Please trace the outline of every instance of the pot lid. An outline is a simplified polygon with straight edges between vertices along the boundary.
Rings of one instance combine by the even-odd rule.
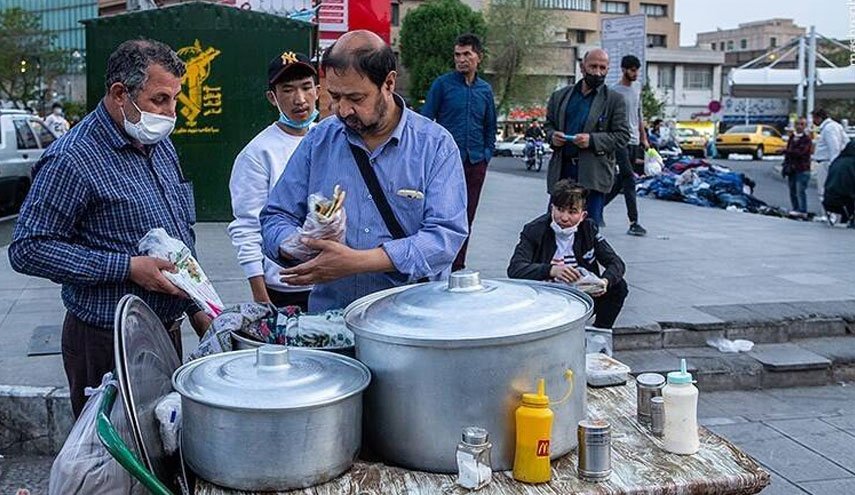
[[[185,364],[173,374],[173,386],[182,396],[204,404],[231,409],[262,410],[276,410],[310,408],[336,402],[363,391],[367,386],[371,377],[368,368],[355,359],[325,351],[300,349],[268,344],[255,349],[210,355]]]
[[[594,305],[589,296],[566,285],[524,280],[481,280],[479,272],[464,270],[452,274],[447,282],[437,282],[393,288],[366,296],[352,303],[345,311],[345,322],[356,335],[386,342],[428,346],[447,346],[478,345],[523,341],[541,337],[548,333],[562,331],[567,324],[589,318]]]
[[[171,376],[181,363],[166,330],[158,317],[141,298],[133,295],[126,295],[120,301],[116,309],[114,329],[114,348],[117,380],[133,438],[145,466],[163,480],[171,480],[174,473],[174,464],[164,452],[154,411],[157,404],[163,397],[172,391]]]

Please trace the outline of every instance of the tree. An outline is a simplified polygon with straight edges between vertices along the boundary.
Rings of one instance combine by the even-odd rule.
[[[648,83],[645,82],[641,94],[642,115],[646,121],[651,121],[655,118],[660,118],[664,116],[665,101],[659,100],[654,92],[650,87]]]
[[[548,40],[546,33],[550,32],[546,11],[537,8],[537,0],[491,0],[488,6],[486,20],[491,52],[490,68],[493,75],[493,88],[498,101],[497,107],[502,111],[506,111],[514,103],[537,101],[542,103],[548,98],[549,92],[554,86],[554,81],[548,81],[547,86],[537,83],[536,78],[523,76],[525,64],[537,64],[540,49]]]
[[[33,99],[42,103],[48,84],[55,76],[65,71],[67,56],[64,52],[53,48],[54,35],[42,29],[40,16],[19,8],[13,8],[0,11],[0,96],[22,106]]]
[[[420,106],[426,96],[432,82],[436,77],[449,70],[453,63],[453,47],[457,36],[466,33],[473,33],[484,39],[486,28],[483,17],[480,12],[476,12],[459,0],[431,0],[408,12],[403,20],[400,34],[401,56],[403,65],[407,67],[410,77],[410,95],[416,106]]]

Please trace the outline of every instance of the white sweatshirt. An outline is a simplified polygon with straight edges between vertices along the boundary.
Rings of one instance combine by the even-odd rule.
[[[285,132],[273,123],[257,135],[238,155],[235,160],[229,185],[234,219],[229,225],[228,230],[232,243],[237,250],[238,260],[248,278],[264,274],[266,285],[272,289],[284,292],[293,292],[310,290],[312,286],[293,286],[281,283],[280,276],[281,267],[264,256],[262,252],[262,241],[259,217],[261,210],[266,206],[269,194],[282,174],[288,161],[302,138]]]
[[[818,131],[819,135],[815,141],[816,145],[813,159],[819,162],[832,162],[840,153],[847,144],[849,140],[842,125],[830,118],[826,118],[821,124]]]

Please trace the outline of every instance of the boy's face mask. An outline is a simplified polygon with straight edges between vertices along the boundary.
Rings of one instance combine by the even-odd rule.
[[[553,205],[552,208],[552,219],[551,226],[556,235],[561,236],[568,236],[576,232],[580,223],[586,218],[588,212],[584,211],[566,210],[560,209]]]

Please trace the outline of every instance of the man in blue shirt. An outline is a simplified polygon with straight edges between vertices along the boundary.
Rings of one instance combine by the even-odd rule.
[[[84,388],[98,386],[104,373],[114,370],[113,329],[115,309],[121,297],[129,293],[142,297],[168,329],[180,356],[180,329],[174,324],[183,311],[191,315],[196,332],[203,331],[210,319],[189,302],[185,295],[163,276],[160,270],[174,270],[172,263],[140,254],[137,243],[151,229],[159,226],[193,250],[195,214],[192,184],[184,179],[174,146],[168,137],[174,127],[176,103],[185,69],[183,61],[167,46],[154,40],[135,40],[122,43],[107,61],[106,94],[95,110],[49,147],[34,168],[34,183],[20,214],[9,250],[10,263],[16,271],[62,283],[62,298],[67,311],[62,332],[62,351],[75,417],[80,414],[85,403]]]
[[[464,168],[468,201],[467,218],[470,231],[476,211],[484,181],[488,164],[495,150],[495,137],[497,128],[495,104],[492,89],[487,82],[477,76],[477,71],[482,55],[482,47],[477,35],[465,34],[457,38],[454,48],[455,70],[438,77],[431,86],[421,113],[446,128],[452,135],[459,149]],[[468,236],[452,266],[453,271],[464,269],[468,240]]]
[[[344,307],[358,298],[377,291],[429,278],[447,277],[451,263],[467,235],[464,177],[459,153],[450,134],[440,126],[406,108],[403,99],[394,93],[397,73],[394,53],[377,35],[367,31],[354,31],[344,35],[326,50],[321,62],[334,116],[324,119],[301,141],[269,197],[268,204],[260,215],[264,253],[285,267],[283,281],[295,285],[315,285],[309,297],[309,310],[313,312]],[[304,238],[302,243],[321,252],[309,261],[298,264],[292,255],[280,248],[285,240],[297,235],[307,216],[309,194],[320,193],[330,198],[337,184],[345,191],[346,234],[344,243]],[[403,235],[396,235],[380,211],[383,202],[371,192],[357,161],[359,156],[376,177],[379,193],[386,199]]]

